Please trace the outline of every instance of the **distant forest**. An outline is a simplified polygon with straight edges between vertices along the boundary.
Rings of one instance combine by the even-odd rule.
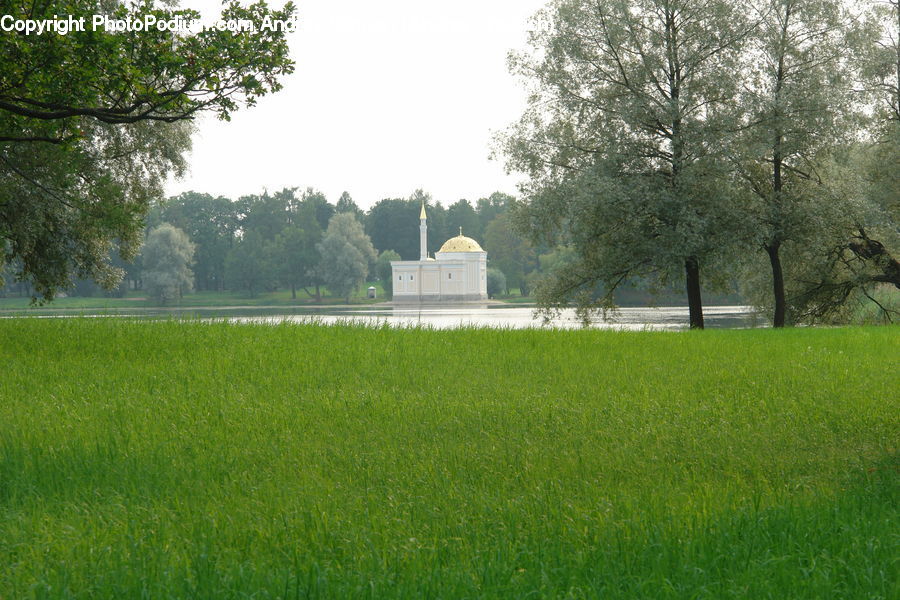
[[[301,192],[294,188],[286,188],[278,192],[244,196],[234,199],[190,191],[153,205],[146,220],[145,235],[165,222],[184,232],[193,249],[189,262],[192,279],[190,288],[200,291],[270,291],[287,288],[300,289],[312,296],[322,284],[320,244],[332,218],[339,214],[350,214],[360,224],[380,257],[413,260],[419,257],[419,214],[424,201],[428,219],[428,252],[433,255],[447,239],[461,233],[476,240],[487,250],[492,268],[501,271],[505,277],[504,293],[512,288],[525,295],[539,268],[541,254],[553,254],[550,249],[535,248],[513,230],[509,211],[516,200],[511,196],[498,191],[473,203],[462,198],[446,207],[421,190],[417,190],[406,198],[389,198],[378,201],[367,211],[363,211],[346,191],[333,203],[322,193],[311,188]],[[112,262],[125,273],[119,288],[107,292],[91,279],[73,278],[69,296],[122,295],[128,291],[144,289],[146,244],[134,262],[126,262],[113,253]],[[0,295],[31,295],[32,291],[26,282],[15,282],[8,276],[8,285],[0,291]],[[378,280],[377,262],[369,265],[369,280]],[[15,263],[7,266],[8,275],[14,271]]]

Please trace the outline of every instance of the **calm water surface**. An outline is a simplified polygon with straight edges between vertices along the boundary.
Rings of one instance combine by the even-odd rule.
[[[463,327],[536,328],[546,326],[557,328],[579,328],[584,325],[575,315],[574,310],[565,310],[545,324],[543,317],[535,316],[533,307],[486,304],[466,304],[453,306],[442,305],[402,306],[378,305],[338,307],[214,307],[159,309],[95,310],[50,310],[6,311],[2,317],[21,316],[52,318],[83,316],[97,317],[152,318],[166,317],[211,319],[238,322],[280,323],[285,322],[313,322],[331,324],[352,322],[376,325],[386,324],[392,326],[421,326],[441,329]],[[666,330],[687,329],[688,307],[622,308],[608,315],[607,321],[596,317],[589,326],[597,328],[637,330]],[[744,328],[761,326],[763,322],[747,306],[704,306],[705,325],[709,328]]]
[[[545,327],[543,317],[535,317],[534,308],[481,305],[462,305],[453,307],[444,306],[398,307],[362,307],[337,311],[333,309],[296,314],[229,316],[227,319],[242,322],[307,322],[312,321],[330,324],[345,322],[359,322],[397,326],[423,326],[443,329],[469,326],[510,328]],[[591,322],[591,327],[636,330],[651,329],[656,330],[688,328],[688,307],[642,308],[622,308],[608,315],[607,321],[597,318]],[[750,307],[740,306],[704,307],[705,326],[712,328],[743,328],[760,326]],[[546,326],[558,328],[579,328],[584,325],[576,316],[574,310],[567,310],[549,321]]]

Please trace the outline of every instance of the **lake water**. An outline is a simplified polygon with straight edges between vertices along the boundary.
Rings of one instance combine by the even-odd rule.
[[[25,316],[53,318],[79,316],[137,318],[194,318],[277,324],[283,322],[315,322],[327,324],[354,322],[376,325],[385,324],[392,326],[421,326],[441,329],[462,327],[537,328],[545,326],[543,317],[535,317],[533,307],[511,306],[507,304],[486,304],[401,306],[381,305],[310,307],[209,307],[158,309],[76,310],[52,310],[30,309],[26,311],[6,312],[4,316]],[[686,329],[688,322],[688,307],[622,308],[608,315],[607,321],[596,317],[589,326],[597,328],[634,330],[669,330]],[[761,326],[764,321],[756,316],[749,306],[711,306],[703,308],[706,328],[744,328]],[[548,322],[546,326],[566,329],[584,327],[573,311],[567,309]]]
[[[319,311],[306,311],[302,314],[289,314],[226,316],[230,320],[245,322],[305,322],[314,321],[329,324],[345,322],[362,322],[370,324],[387,324],[393,326],[422,326],[442,329],[473,326],[480,327],[521,328],[544,326],[543,317],[535,317],[534,308],[486,305],[462,305],[458,306],[407,306],[387,307],[381,306],[350,308],[342,310],[326,309]],[[608,315],[607,321],[597,318],[591,323],[591,327],[636,330],[662,330],[687,328],[688,318],[688,307],[668,307],[642,308],[622,308]],[[750,307],[739,306],[704,307],[705,326],[709,328],[743,328],[759,326],[759,322]],[[584,325],[576,316],[573,310],[565,310],[546,325],[557,328],[580,328]]]

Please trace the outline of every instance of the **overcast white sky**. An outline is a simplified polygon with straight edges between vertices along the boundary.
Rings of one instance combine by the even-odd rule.
[[[299,29],[289,37],[296,68],[279,93],[264,98],[253,108],[239,110],[228,123],[205,117],[198,121],[189,172],[183,180],[169,182],[168,194],[191,190],[232,197],[285,187],[318,188],[334,203],[345,189],[364,210],[384,197],[405,197],[420,187],[446,205],[464,197],[473,201],[497,190],[515,193],[518,176],[506,176],[502,161],[489,161],[492,133],[505,128],[522,113],[526,96],[520,82],[508,73],[506,61],[508,50],[524,48],[529,19],[547,0],[454,0],[446,3],[427,0],[298,0]],[[180,6],[198,9],[205,17],[219,14],[218,0],[183,0]],[[270,5],[281,6],[282,0],[272,0]]]

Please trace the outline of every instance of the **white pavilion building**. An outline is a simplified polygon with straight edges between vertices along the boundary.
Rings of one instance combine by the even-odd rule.
[[[393,297],[394,302],[452,302],[487,300],[486,253],[475,240],[464,236],[460,227],[460,235],[447,240],[433,258],[427,257],[427,220],[424,203],[420,215],[420,258],[416,261],[392,261]]]

